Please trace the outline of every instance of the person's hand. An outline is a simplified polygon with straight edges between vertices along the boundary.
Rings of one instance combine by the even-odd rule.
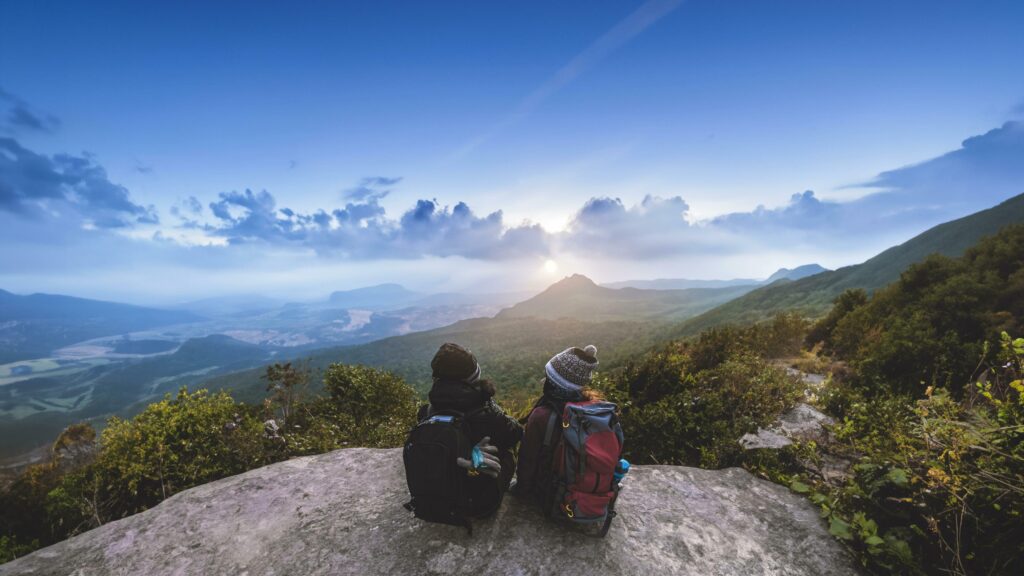
[[[472,460],[461,458],[457,458],[457,465],[470,471],[470,474],[481,473],[494,478],[498,477],[501,471],[501,467],[500,462],[497,456],[499,449],[490,443],[490,437],[485,437],[474,446],[472,453]]]

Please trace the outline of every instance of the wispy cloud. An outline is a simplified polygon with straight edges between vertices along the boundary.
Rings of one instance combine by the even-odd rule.
[[[1011,108],[1010,112],[1012,116],[1016,117],[1020,117],[1024,118],[1024,99],[1021,99],[1016,105]]]
[[[364,201],[371,199],[380,200],[387,196],[391,191],[392,187],[401,182],[402,177],[382,177],[379,176],[363,178],[358,185],[343,191],[343,198],[347,200]]]
[[[648,0],[574,57],[520,102],[516,108],[485,132],[465,144],[452,155],[453,160],[464,157],[483,144],[530,115],[546,100],[647,29],[680,6],[686,0]]]
[[[0,110],[6,109],[0,126],[12,131],[35,131],[51,133],[57,130],[60,125],[60,121],[56,116],[40,112],[32,107],[22,99],[15,95],[0,88]]]

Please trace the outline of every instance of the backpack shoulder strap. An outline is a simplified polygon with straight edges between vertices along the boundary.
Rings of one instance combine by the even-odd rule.
[[[540,405],[547,406],[550,411],[543,442],[543,447],[546,448],[550,447],[553,441],[558,422],[564,410],[564,404],[560,405],[553,401],[547,401]]]
[[[551,445],[557,423],[558,415],[555,410],[552,409],[548,419],[543,441],[543,447],[548,449]]]

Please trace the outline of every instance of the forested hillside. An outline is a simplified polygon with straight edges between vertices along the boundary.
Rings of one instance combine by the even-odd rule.
[[[357,364],[386,369],[404,378],[419,394],[425,394],[430,385],[430,360],[440,345],[446,342],[457,342],[471,349],[481,361],[484,377],[494,381],[502,398],[524,402],[537,394],[544,364],[554,354],[571,345],[595,344],[599,349],[602,366],[613,367],[654,345],[657,332],[652,322],[589,322],[571,319],[551,320],[532,318],[482,318],[462,321],[448,327],[389,338],[358,346],[331,348],[315,352],[301,362],[314,371],[321,370],[334,363]],[[210,389],[230,391],[239,398],[255,400],[262,396],[265,384],[258,369],[213,378],[202,384]]]
[[[896,280],[908,266],[932,254],[958,256],[985,235],[992,234],[1007,225],[1024,222],[1024,194],[1020,194],[994,207],[932,228],[900,245],[891,248],[860,264],[818,274],[794,281],[783,280],[758,289],[683,323],[674,332],[675,336],[693,335],[709,327],[732,323],[744,323],[762,320],[780,311],[789,310],[797,311],[809,317],[819,317],[829,309],[834,298],[849,288],[861,288],[871,292]]]
[[[501,397],[523,402],[536,393],[543,366],[552,354],[572,345],[595,344],[601,351],[602,366],[611,368],[658,343],[674,321],[685,318],[749,291],[751,286],[673,290],[610,289],[599,286],[584,276],[574,275],[553,285],[539,295],[504,310],[497,317],[465,320],[446,327],[379,340],[362,345],[330,348],[314,352],[303,360],[315,371],[336,362],[385,368],[403,377],[420,393],[425,393],[430,383],[429,361],[439,346],[446,341],[458,342],[472,349],[481,360],[486,376],[497,383]],[[239,398],[256,399],[262,392],[258,369],[216,377],[203,384],[213,389],[231,390]]]
[[[839,482],[814,474],[773,471],[768,475],[811,497],[830,521],[834,535],[848,541],[876,573],[1020,574],[1024,562],[1024,384],[1024,225],[1015,225],[983,240],[960,258],[933,256],[908,268],[895,283],[868,296],[862,290],[844,293],[831,313],[813,326],[806,343],[835,362],[832,377],[820,392],[819,402],[838,419],[833,446],[802,446],[803,457],[814,461],[842,458],[855,463],[849,476]]]

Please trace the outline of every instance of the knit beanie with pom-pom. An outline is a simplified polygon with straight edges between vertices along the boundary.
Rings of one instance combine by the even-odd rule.
[[[597,348],[591,344],[582,349],[577,347],[569,348],[551,358],[545,367],[547,379],[556,387],[568,392],[579,392],[584,387],[590,384],[593,371],[598,367]]]

